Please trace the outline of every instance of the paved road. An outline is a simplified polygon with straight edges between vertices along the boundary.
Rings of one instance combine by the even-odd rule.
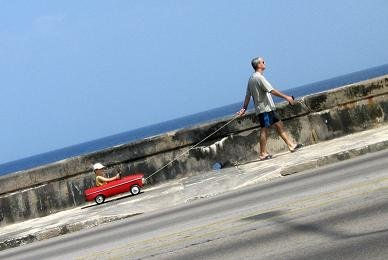
[[[0,259],[42,259],[46,258],[59,259],[104,259],[108,258],[121,259],[353,259],[388,259],[388,151],[383,151],[315,170],[274,180],[211,198],[203,199],[178,207],[140,215],[118,222],[88,230],[0,252]]]

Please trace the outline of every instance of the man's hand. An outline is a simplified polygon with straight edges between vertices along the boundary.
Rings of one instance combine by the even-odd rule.
[[[237,111],[237,115],[240,116],[244,115],[246,110],[247,109],[242,108],[238,113]]]
[[[295,103],[294,98],[291,96],[286,96],[285,98],[289,103],[290,105],[294,105]]]

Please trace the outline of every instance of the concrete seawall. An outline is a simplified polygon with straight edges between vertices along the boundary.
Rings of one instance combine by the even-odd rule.
[[[83,190],[94,185],[94,175],[91,168],[92,164],[98,161],[108,165],[108,171],[113,176],[119,167],[127,174],[141,172],[148,176],[190,147],[226,123],[228,119],[168,133],[125,145],[118,146],[98,152],[65,160],[48,165],[25,171],[18,172],[0,177],[0,226],[46,215],[84,204]],[[283,120],[288,131],[296,141],[307,145],[375,127],[387,121],[388,115],[388,75],[333,90],[304,97],[302,101],[293,107],[283,103],[278,105],[278,112]],[[237,119],[220,131],[205,143],[191,151],[180,159],[149,179],[151,184],[156,183],[194,173],[199,173],[210,169],[215,162],[221,162],[224,166],[232,165],[237,162],[244,162],[258,158],[258,123],[254,113],[249,113],[245,116]],[[271,153],[278,153],[286,150],[286,146],[272,129],[268,146]]]

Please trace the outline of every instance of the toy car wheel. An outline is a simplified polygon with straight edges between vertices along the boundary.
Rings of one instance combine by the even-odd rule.
[[[96,195],[95,202],[98,204],[100,204],[104,202],[105,201],[105,197],[102,195],[98,195],[97,197]]]
[[[132,195],[136,195],[139,194],[141,189],[140,188],[138,185],[133,185],[132,187],[131,185],[130,191]]]

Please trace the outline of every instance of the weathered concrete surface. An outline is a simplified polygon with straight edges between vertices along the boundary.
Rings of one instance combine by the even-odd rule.
[[[94,176],[91,169],[92,164],[98,161],[109,166],[109,175],[114,175],[116,170],[120,168],[126,173],[142,172],[148,176],[226,123],[227,119],[191,128],[172,132],[128,144],[122,145],[87,155],[72,158],[48,165],[0,177],[0,226],[6,225],[32,218],[40,217],[84,204],[83,190],[94,185]],[[297,105],[293,106],[283,103],[278,105],[278,111],[291,135],[298,142],[309,145],[378,126],[387,121],[388,113],[388,75],[333,90],[304,97]],[[150,184],[155,184],[191,174],[208,171],[215,162],[219,162],[226,166],[247,162],[257,158],[257,153],[259,149],[257,119],[253,113],[249,113],[245,116],[238,118],[199,147],[192,150],[186,155],[149,179]],[[287,148],[283,142],[274,131],[270,131],[270,137],[268,145],[270,152],[274,154],[285,152]]]
[[[0,251],[9,248],[62,235],[67,233],[74,232],[110,222],[159,209],[175,206],[224,193],[236,189],[240,189],[259,182],[268,181],[274,178],[287,178],[282,175],[294,173],[348,159],[370,152],[376,152],[388,148],[388,125],[377,128],[353,134],[305,147],[295,153],[285,152],[277,155],[274,159],[266,161],[255,161],[215,171],[210,171],[185,177],[148,187],[140,195],[132,196],[126,194],[108,199],[106,203],[97,206],[93,203],[47,216],[26,221],[6,226],[0,228]]]

